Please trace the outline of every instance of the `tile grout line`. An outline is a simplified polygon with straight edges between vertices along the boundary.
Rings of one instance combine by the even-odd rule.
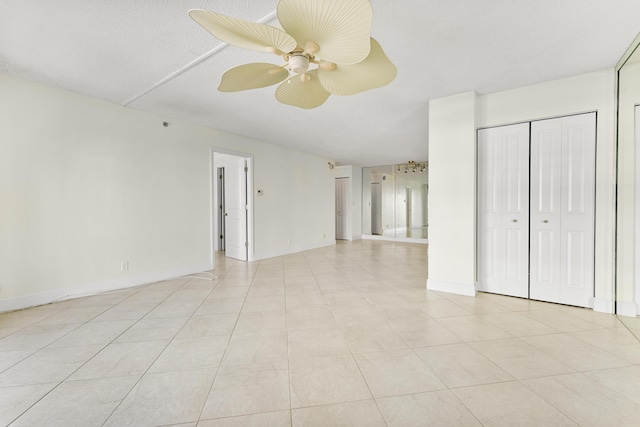
[[[372,400],[376,406],[378,413],[385,424],[388,427],[389,425],[386,419],[383,414],[367,380],[362,371],[362,369],[356,358],[352,348],[348,340],[344,337],[344,333],[340,324],[337,320],[334,313],[329,309],[337,325],[343,339],[347,345],[352,359],[357,367],[362,379],[368,390],[370,394]],[[359,291],[356,293],[362,297]]]
[[[241,306],[228,339],[223,354],[222,354],[220,362],[217,367],[210,387],[201,410],[200,411],[197,422],[203,421],[202,417],[208,401],[210,397],[217,378],[221,368],[225,360],[225,357],[229,348],[229,345],[233,336],[239,320],[242,313],[242,310],[246,302],[246,300],[253,284],[253,281],[260,265],[260,261],[257,261],[256,268],[251,277],[251,281],[243,300],[243,302]],[[235,267],[238,263],[238,260],[234,264]],[[249,265],[249,262],[244,265]],[[224,276],[226,276],[226,272]]]
[[[182,328],[193,316],[193,315],[206,299],[206,296],[185,322],[172,338],[168,342],[146,369],[140,376],[140,377],[134,384],[110,413],[104,420],[100,426],[104,426],[111,418],[126,399],[147,374],[150,369],[174,340]],[[143,319],[152,311],[163,303],[193,279],[186,279],[179,287],[160,302],[126,330],[112,341],[109,345]],[[208,295],[217,287],[221,279],[219,277],[217,282]],[[155,283],[161,283],[160,281]]]
[[[108,343],[104,344],[102,348],[93,355],[72,372],[63,379],[54,387],[45,394],[26,409],[18,416],[13,420],[12,420],[10,424],[15,422],[32,408],[38,403],[55,390],[80,369],[93,359],[99,354],[107,347],[112,344],[115,340],[127,331],[141,320],[144,316],[139,319]],[[50,346],[52,344],[68,335],[82,326],[88,323],[105,312],[116,306],[120,304],[128,298],[125,298],[125,300],[121,301],[110,308],[105,309],[104,311],[89,319],[82,323],[81,325],[62,336],[38,350],[28,357],[29,358],[34,355]],[[164,300],[174,293],[171,293],[164,299],[157,304],[154,308],[161,304]],[[135,295],[143,289],[135,293],[131,296]],[[15,366],[22,362],[22,361],[14,365]],[[110,414],[105,421],[111,416]],[[73,347],[79,347],[77,346],[70,346]],[[57,313],[51,314],[53,315]],[[131,388],[135,387],[135,385]]]

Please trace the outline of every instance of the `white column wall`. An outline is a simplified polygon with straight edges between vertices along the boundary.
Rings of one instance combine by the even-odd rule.
[[[475,296],[475,235],[475,189],[476,172],[475,137],[476,93],[466,92],[455,96],[429,101],[429,192],[428,215],[429,236],[427,289]]]
[[[115,289],[210,269],[212,264],[211,195],[211,146],[252,154],[254,161],[254,188],[264,190],[265,195],[255,199],[255,259],[334,244],[333,173],[328,167],[328,159],[136,110],[37,84],[0,75],[0,116],[4,118],[0,131],[0,311],[25,307],[67,297]],[[129,270],[121,271],[122,261],[129,261]],[[170,122],[169,127],[163,127],[162,121]]]

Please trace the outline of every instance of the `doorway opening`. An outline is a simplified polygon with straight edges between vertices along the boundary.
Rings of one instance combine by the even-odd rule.
[[[212,169],[214,173],[212,185],[213,216],[212,221],[212,237],[214,256],[218,252],[224,253],[225,257],[250,262],[253,258],[253,201],[252,178],[252,156],[247,154],[212,148]]]
[[[350,240],[349,209],[349,195],[350,177],[335,178],[335,239],[340,240]]]

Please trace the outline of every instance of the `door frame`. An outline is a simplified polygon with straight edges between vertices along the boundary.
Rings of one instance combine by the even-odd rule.
[[[634,134],[633,136],[636,148],[635,153],[635,166],[636,170],[635,175],[635,201],[634,205],[635,219],[634,229],[635,239],[634,244],[635,258],[634,263],[636,267],[634,277],[635,284],[634,288],[634,301],[638,309],[640,309],[640,240],[640,221],[638,218],[640,215],[640,173],[637,168],[639,167],[640,163],[640,136],[640,104],[634,104]]]
[[[218,180],[217,176],[218,166],[215,161],[215,154],[222,154],[234,156],[242,158],[246,160],[247,170],[246,189],[247,211],[247,261],[253,261],[255,257],[254,224],[254,186],[253,155],[248,153],[210,146],[211,177],[210,186],[211,195],[210,224],[211,248],[211,255],[214,260],[214,269],[215,267],[215,254],[218,249],[218,225],[219,221],[218,208]]]
[[[218,244],[217,249],[221,251],[226,249],[226,239],[225,222],[223,218],[223,214],[225,207],[225,196],[224,179],[225,169],[224,167],[216,166],[217,182],[217,194],[216,207],[218,215],[216,236]]]
[[[338,183],[346,183],[342,196],[343,208],[346,212],[341,215],[345,217],[343,224],[343,237],[338,238],[337,234],[338,214],[337,197],[335,197],[336,202],[334,208],[336,217],[335,222],[336,226],[335,235],[335,240],[352,240],[351,223],[351,211],[350,207],[351,201],[351,178],[348,176],[337,176],[334,180],[334,194],[337,196]]]

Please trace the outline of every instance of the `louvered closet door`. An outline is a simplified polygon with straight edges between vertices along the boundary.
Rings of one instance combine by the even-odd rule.
[[[590,300],[593,296],[594,280],[595,158],[595,113],[586,114],[533,122],[531,126],[531,144],[530,285],[530,297],[534,299],[586,307],[590,306]]]
[[[478,135],[478,198],[479,202],[478,221],[478,290],[488,292],[521,297],[528,297],[528,259],[529,231],[528,227],[529,201],[529,123],[479,130]]]

